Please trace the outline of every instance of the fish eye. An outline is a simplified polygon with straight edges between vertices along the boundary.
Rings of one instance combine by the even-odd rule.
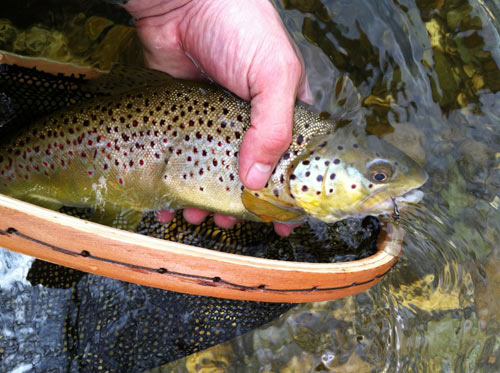
[[[391,163],[387,161],[383,160],[375,160],[370,163],[368,167],[368,171],[369,177],[372,182],[379,183],[383,183],[389,180],[393,173],[393,167]]]

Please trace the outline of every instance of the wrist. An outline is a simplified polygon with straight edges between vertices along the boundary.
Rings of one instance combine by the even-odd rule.
[[[124,8],[131,14],[134,19],[139,20],[144,18],[153,17],[164,15],[182,7],[191,2],[193,0],[129,0],[122,2]]]

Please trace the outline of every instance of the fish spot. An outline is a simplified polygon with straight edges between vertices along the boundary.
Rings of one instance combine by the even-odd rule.
[[[330,178],[329,176],[330,180],[334,180],[336,176],[336,175],[337,174],[334,173],[330,174]]]
[[[301,163],[304,165],[309,165],[310,163],[310,161],[309,160],[305,160]]]
[[[309,177],[310,175],[310,171],[307,171],[305,174],[306,177]]]
[[[273,189],[273,193],[277,198],[279,196],[279,192],[278,189],[274,188],[276,189]]]
[[[343,146],[340,145],[336,148],[339,150],[343,150]]]
[[[327,141],[322,142],[324,143],[319,144],[319,147],[323,148],[324,147],[327,145]]]
[[[373,184],[369,184],[368,187],[368,188],[372,188],[373,186]]]
[[[338,159],[334,159],[333,163],[335,164],[339,164],[340,162],[340,160]]]
[[[318,182],[322,182],[323,180],[323,176],[322,175],[318,175],[316,178],[316,179]]]
[[[308,191],[308,187],[305,185],[303,185],[301,189],[304,193],[305,192]]]
[[[297,138],[296,142],[299,146],[300,145],[303,143],[304,139],[303,135],[299,135]]]
[[[296,179],[296,175],[295,174],[291,174],[290,176],[290,180],[295,180]]]
[[[360,146],[356,143],[354,144],[353,145],[354,148],[358,148]]]
[[[356,184],[352,184],[351,187],[353,189],[357,188],[356,187]]]

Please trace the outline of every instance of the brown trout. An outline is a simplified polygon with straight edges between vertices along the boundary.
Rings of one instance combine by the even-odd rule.
[[[334,120],[328,120],[298,104],[295,110],[292,143],[281,159],[264,189],[256,191],[246,190],[238,178],[238,152],[242,139],[250,125],[250,104],[211,83],[178,80],[166,75],[160,81],[108,97],[96,98],[75,106],[60,110],[43,118],[12,138],[2,140],[0,151],[0,193],[54,209],[64,206],[95,208],[93,220],[112,225],[121,220],[121,227],[133,229],[145,211],[194,207],[256,221],[300,222],[309,216],[328,223],[348,218],[391,213],[396,202],[418,201],[423,194],[417,190],[427,179],[425,171],[404,153],[375,136],[367,135],[362,128],[354,124],[337,127]]]

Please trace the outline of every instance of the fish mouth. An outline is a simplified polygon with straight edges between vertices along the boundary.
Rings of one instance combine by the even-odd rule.
[[[415,188],[408,191],[402,195],[395,197],[390,196],[384,200],[375,203],[370,206],[369,209],[375,212],[379,212],[381,215],[385,212],[393,212],[398,209],[409,204],[416,204],[420,202],[423,198],[424,194],[420,189]],[[375,196],[371,195],[362,203],[367,204],[370,199]]]

